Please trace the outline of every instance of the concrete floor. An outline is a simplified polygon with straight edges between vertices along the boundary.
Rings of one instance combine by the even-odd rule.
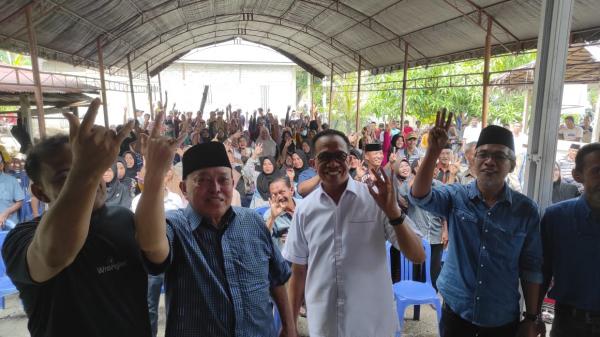
[[[29,335],[27,328],[27,318],[16,295],[6,297],[6,309],[0,311],[0,337],[28,337]],[[420,321],[412,321],[412,308],[409,308],[405,314],[405,323],[403,337],[438,337],[435,311],[428,306],[421,306],[421,317]],[[162,297],[161,302],[159,322],[159,336],[164,337],[164,302]],[[306,324],[306,320],[302,318],[299,321],[299,332],[301,337],[308,337]]]

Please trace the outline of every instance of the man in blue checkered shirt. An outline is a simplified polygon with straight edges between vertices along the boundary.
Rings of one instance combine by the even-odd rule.
[[[166,216],[166,226],[162,196],[164,176],[170,165],[179,142],[159,135],[156,126],[146,144],[145,155],[147,172],[145,178],[144,192],[139,202],[135,217],[138,242],[152,274],[165,273],[167,319],[165,336],[233,336],[246,337],[297,336],[284,284],[290,276],[290,269],[278,250],[273,244],[263,219],[253,210],[231,206],[233,183],[232,169],[223,144],[215,142],[196,145],[185,152],[183,159],[183,180],[180,187],[190,203],[187,208],[169,212]],[[282,320],[282,331],[274,331],[271,297],[276,304]],[[163,114],[158,116],[157,125],[162,125]]]

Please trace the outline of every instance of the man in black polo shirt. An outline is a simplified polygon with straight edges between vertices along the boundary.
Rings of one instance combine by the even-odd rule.
[[[75,336],[146,337],[151,335],[146,298],[147,292],[147,277],[135,237],[133,213],[126,208],[105,206],[106,188],[102,180],[103,172],[116,161],[121,141],[131,132],[131,122],[117,134],[106,128],[93,125],[100,102],[97,98],[92,103],[81,124],[73,114],[64,114],[70,125],[70,137],[62,136],[50,137],[35,146],[27,157],[26,170],[33,183],[32,192],[39,199],[51,205],[42,217],[30,222],[17,225],[8,235],[2,248],[7,273],[18,289],[29,320],[28,327],[32,336]]]

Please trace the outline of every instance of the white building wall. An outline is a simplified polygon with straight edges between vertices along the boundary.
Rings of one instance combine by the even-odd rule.
[[[182,111],[198,111],[204,86],[209,85],[210,89],[205,110],[207,112],[218,108],[223,110],[227,104],[231,104],[234,109],[240,108],[245,112],[251,113],[259,107],[266,109],[270,108],[272,112],[283,118],[288,105],[295,106],[296,93],[295,82],[295,65],[241,64],[180,63],[175,63],[161,72],[161,78],[163,90],[167,90],[169,95],[169,109],[176,102],[176,109]],[[261,95],[261,90],[268,92],[266,96]]]

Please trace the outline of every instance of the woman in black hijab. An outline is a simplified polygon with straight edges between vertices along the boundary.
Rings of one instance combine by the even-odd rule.
[[[123,156],[125,163],[125,170],[126,168],[125,176],[129,178],[134,179],[136,178],[138,169],[137,167],[134,153],[130,151],[126,151],[123,155]]]
[[[120,183],[118,177],[118,172],[117,165],[115,162],[110,168],[106,170],[103,176],[103,179],[106,184],[106,199],[105,204],[108,206],[120,206],[125,207],[129,209],[131,206],[132,198],[130,189],[126,186]]]
[[[257,208],[265,206],[269,206],[270,191],[269,188],[270,183],[276,179],[284,174],[275,167],[276,162],[273,158],[269,157],[261,157],[260,160],[260,167],[261,173],[258,175],[256,183],[256,190],[259,196],[252,199],[251,208]]]
[[[308,139],[304,139],[301,144],[301,148],[304,153],[308,159],[313,159],[314,155],[312,149],[312,144],[310,140]]]
[[[126,176],[126,169],[127,165],[125,161],[122,157],[118,157],[116,165],[117,165],[117,177],[120,183],[124,185],[130,189],[132,197],[134,195],[136,184],[135,179]]]
[[[301,173],[309,167],[308,162],[308,160],[303,150],[296,150],[292,155],[292,167],[294,171],[294,182],[298,183],[298,179]]]

